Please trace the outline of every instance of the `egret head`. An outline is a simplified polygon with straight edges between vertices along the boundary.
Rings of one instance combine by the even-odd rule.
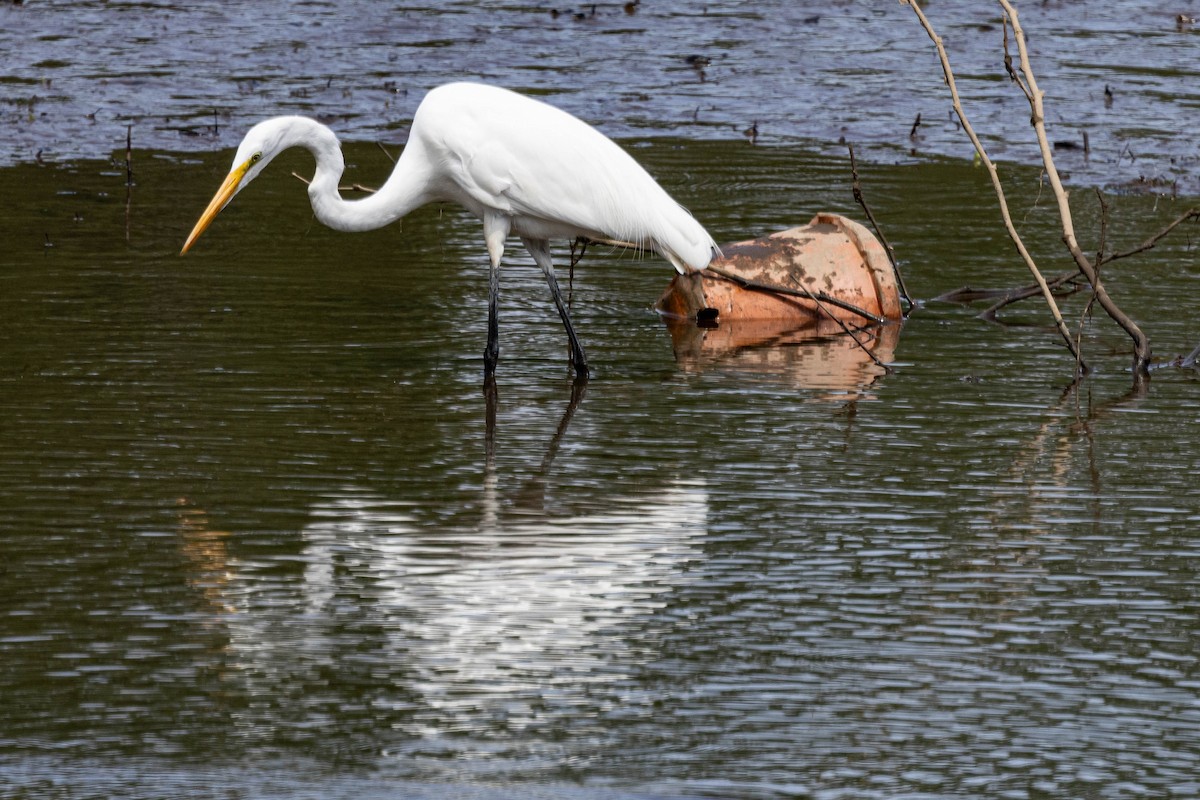
[[[257,124],[245,136],[236,153],[232,168],[189,235],[181,251],[186,253],[217,215],[241,189],[251,182],[279,152],[297,143],[293,135],[295,117],[278,117]]]

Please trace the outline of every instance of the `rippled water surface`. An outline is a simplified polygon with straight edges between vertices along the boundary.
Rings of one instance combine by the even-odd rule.
[[[890,160],[933,154],[970,158],[973,150],[954,121],[935,51],[910,9],[897,2],[782,0],[716,3],[657,0],[587,4],[472,2],[255,2],[182,4],[155,0],[148,2],[36,2],[0,5],[0,119],[6,129],[0,159],[5,162],[106,156],[123,148],[128,124],[141,148],[204,150],[234,146],[244,131],[263,116],[295,112],[319,116],[352,140],[403,141],[416,104],[429,88],[450,80],[481,79],[544,95],[615,136],[663,134],[728,140],[755,126],[762,142],[806,142],[841,155],[840,138],[873,148]],[[1163,184],[1196,195],[1200,145],[1194,134],[1200,107],[1200,4],[1195,0],[1088,3],[1057,1],[1018,4],[1047,106],[1050,136],[1064,145],[1061,168],[1079,180],[1097,184]],[[996,158],[1029,161],[1037,157],[1026,101],[1005,77],[999,5],[976,0],[928,3],[926,11],[946,43],[970,117]]]
[[[0,170],[0,797],[598,798],[1189,797],[1200,794],[1199,527],[1196,372],[1164,369],[1133,393],[1125,337],[1097,315],[1082,341],[1097,374],[1071,389],[1071,364],[1035,302],[986,324],[973,308],[931,301],[876,342],[886,373],[843,336],[736,347],[711,330],[706,351],[677,359],[671,334],[651,308],[671,270],[658,260],[592,249],[574,274],[574,319],[595,368],[586,388],[570,382],[565,341],[537,268],[515,250],[504,274],[497,401],[490,409],[481,384],[487,264],[478,223],[456,209],[427,207],[387,230],[346,236],[317,225],[292,171],[312,169],[306,154],[286,155],[226,210],[186,259],[177,250],[226,170],[237,132],[181,137],[175,123],[197,125],[222,84],[211,61],[191,75],[181,68],[206,31],[238,61],[256,53],[277,72],[231,71],[244,87],[222,110],[232,127],[331,74],[287,60],[303,38],[276,31],[269,59],[252,37],[237,51],[221,38],[252,27],[244,13],[108,3],[52,9],[86,27],[123,15],[161,60],[161,75],[140,75],[79,47],[52,70],[78,71],[101,111],[93,129],[125,136],[114,104],[162,96],[166,105],[137,117],[133,173],[64,144]],[[626,134],[626,146],[724,242],[785,228],[824,210],[859,216],[840,151],[790,140],[834,136],[791,114],[786,138],[753,147],[734,126],[756,114],[732,91],[748,49],[779,50],[770,3],[703,15],[646,0],[633,14],[599,4],[595,21],[514,6],[395,11],[415,45],[395,63],[432,84],[536,18],[547,69],[498,71]],[[924,299],[961,286],[1012,286],[1028,280],[1001,230],[987,179],[964,158],[895,158],[873,148],[859,166],[867,195],[902,258],[911,293]],[[1192,350],[1200,325],[1187,308],[1200,274],[1193,224],[1142,257],[1108,267],[1108,288],[1146,328],[1160,357]],[[1036,169],[1005,170],[1016,216],[1048,273],[1068,267]],[[1197,201],[1166,195],[1110,194],[1109,247],[1129,247]],[[296,5],[282,23],[330,32],[307,52],[385,49],[353,26],[398,35],[366,13],[335,18],[336,6]],[[880,34],[910,41],[890,7],[796,5],[795,29],[815,38],[883,16]],[[388,169],[364,92],[352,91],[348,181],[376,184]],[[609,71],[599,52],[641,42],[629,81],[660,81],[644,101],[588,88],[588,70]],[[730,93],[726,127],[645,122],[711,91]],[[1087,35],[1107,47],[1148,37],[1111,30],[1121,19],[1153,20],[1164,49],[1196,39],[1159,12],[1137,11]],[[33,41],[51,42],[44,3],[0,10],[6,37],[17,19]],[[1097,247],[1097,199],[1082,188],[1072,194],[1084,248]],[[47,100],[17,135],[73,140]],[[1031,6],[1027,21],[1101,14],[1067,2]],[[401,138],[416,92],[380,94]],[[713,51],[705,82],[676,56]],[[585,42],[583,67],[560,74],[571,41]],[[1182,155],[1196,143],[1174,135],[1162,150]],[[1063,300],[1073,326],[1087,300]],[[713,23],[726,39],[686,36]],[[1185,114],[1188,93],[1163,101]],[[308,97],[316,114],[338,104]]]

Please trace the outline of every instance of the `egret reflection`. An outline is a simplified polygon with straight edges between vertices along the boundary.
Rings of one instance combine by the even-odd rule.
[[[240,613],[228,618],[230,642],[244,676],[261,676],[266,692],[273,677],[291,670],[296,659],[335,665],[349,616],[365,620],[377,637],[371,649],[403,664],[415,705],[438,709],[442,725],[473,724],[481,710],[503,709],[513,725],[547,692],[562,697],[583,691],[601,675],[615,677],[611,663],[637,664],[635,650],[621,633],[622,626],[656,612],[673,589],[691,580],[689,565],[702,559],[709,499],[703,482],[674,482],[652,493],[613,498],[602,511],[559,517],[533,517],[474,529],[430,530],[419,527],[406,507],[348,486],[312,509],[312,522],[300,532],[302,573],[290,577],[286,587],[248,575],[236,591]]]

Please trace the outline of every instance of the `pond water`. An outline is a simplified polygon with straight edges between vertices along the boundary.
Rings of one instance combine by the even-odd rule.
[[[429,207],[382,231],[346,236],[317,225],[292,171],[311,169],[307,155],[287,154],[226,210],[186,259],[177,250],[226,170],[236,132],[135,147],[131,189],[122,166],[78,152],[0,168],[0,684],[0,797],[597,798],[1191,797],[1200,794],[1200,682],[1196,585],[1200,574],[1196,371],[1160,369],[1142,392],[1131,390],[1127,338],[1098,315],[1082,339],[1096,374],[1073,388],[1071,363],[1035,300],[987,324],[975,308],[931,301],[879,340],[886,373],[841,336],[675,357],[670,333],[651,307],[670,277],[664,262],[593,248],[574,273],[574,319],[595,371],[585,388],[571,383],[564,337],[536,266],[515,250],[504,274],[497,400],[490,409],[481,384],[488,278],[478,222],[456,209]],[[753,146],[737,131],[661,130],[622,113],[626,146],[724,242],[793,226],[820,210],[858,216],[841,151],[791,140]],[[964,285],[1015,286],[1027,278],[1001,228],[987,178],[965,158],[896,156],[879,142],[859,164],[867,196],[902,259],[910,292],[925,299]],[[1192,225],[1142,257],[1109,267],[1108,288],[1146,328],[1160,357],[1193,349],[1200,324],[1186,308],[1200,274]],[[1048,273],[1068,266],[1036,168],[1004,168],[1015,215]],[[1196,202],[1194,196],[1111,194],[1110,247],[1128,248]],[[348,149],[348,182],[377,183],[390,167],[365,126]],[[650,25],[684,17],[683,5],[644,3],[632,16],[603,5],[604,25]],[[80,4],[69,20],[121,14],[152,29],[165,5]],[[1073,196],[1083,246],[1096,248],[1098,202],[1081,186]],[[721,15],[721,26],[769,26],[771,5]],[[441,79],[460,43],[411,55]],[[162,55],[164,80],[179,93],[204,90]],[[99,103],[142,89],[93,74]],[[821,32],[862,5],[835,4],[807,29]],[[0,12],[28,23],[45,19],[32,3]],[[333,7],[310,3],[288,20],[321,20]],[[1029,15],[1057,19],[1077,5],[1050,2]],[[536,85],[578,85],[550,64]],[[1176,134],[1162,151],[1182,155],[1195,144]],[[1077,295],[1063,304],[1074,325],[1087,300]],[[495,6],[496,24],[534,10]],[[449,6],[473,26],[482,11]],[[430,10],[404,17],[437,28]],[[686,37],[658,43],[689,53]]]
[[[204,151],[234,147],[246,129],[266,115],[302,113],[320,117],[353,141],[403,142],[412,113],[426,90],[447,81],[476,78],[543,95],[615,136],[677,135],[691,140],[740,138],[755,125],[761,143],[803,143],[841,155],[840,138],[874,149],[877,158],[901,160],[935,154],[971,159],[972,148],[953,119],[936,53],[910,9],[892,0],[763,0],[717,3],[653,0],[569,4],[488,2],[410,3],[318,0],[183,4],[163,0],[59,2],[0,4],[0,120],[5,124],[0,163],[106,157],[124,149],[128,125],[136,147]],[[1193,135],[1200,104],[1200,22],[1200,1],[1091,3],[1045,0],[1018,4],[1046,103],[1051,137],[1062,144],[1060,169],[1090,184],[1176,186],[1185,194],[1200,194],[1200,144]],[[1025,100],[1009,82],[1003,69],[1003,31],[998,3],[927,2],[927,14],[945,40],[968,112],[994,157],[1028,161],[1037,157]]]

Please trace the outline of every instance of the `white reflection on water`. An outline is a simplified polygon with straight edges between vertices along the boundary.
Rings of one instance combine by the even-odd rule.
[[[653,494],[615,498],[605,510],[574,516],[516,518],[470,530],[421,531],[404,508],[348,487],[312,510],[313,522],[301,531],[304,568],[280,598],[277,583],[234,575],[237,613],[228,618],[230,644],[244,673],[266,679],[294,670],[295,659],[335,664],[350,643],[342,630],[348,615],[367,616],[384,640],[375,642],[372,658],[402,663],[418,706],[437,710],[432,725],[475,726],[480,712],[503,712],[507,727],[518,726],[547,692],[560,704],[595,683],[621,679],[637,658],[620,634],[621,623],[659,608],[660,596],[690,579],[689,564],[702,558],[702,537],[706,534],[708,495],[702,482],[676,482]]]

